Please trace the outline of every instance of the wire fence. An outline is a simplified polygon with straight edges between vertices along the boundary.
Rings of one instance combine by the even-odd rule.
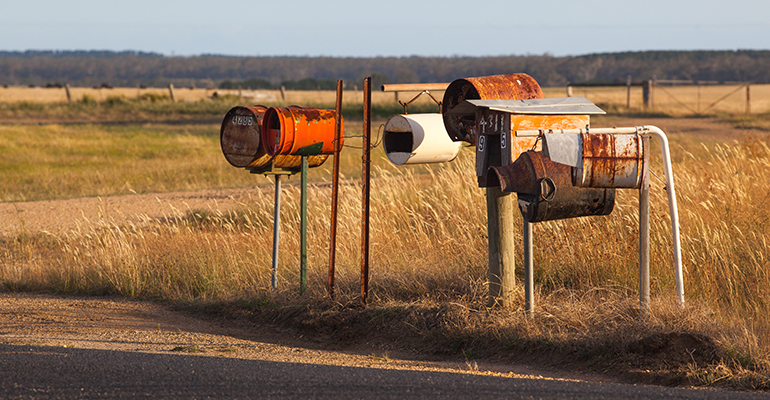
[[[732,114],[761,114],[770,112],[770,84],[753,84],[741,83],[719,84],[672,84],[665,81],[660,81],[652,85],[651,96],[651,104],[645,106],[642,86],[573,86],[569,89],[561,88],[544,88],[546,97],[566,97],[570,91],[573,96],[584,96],[598,105],[617,110],[662,112],[671,115],[683,116],[688,115],[704,115],[725,113]]]

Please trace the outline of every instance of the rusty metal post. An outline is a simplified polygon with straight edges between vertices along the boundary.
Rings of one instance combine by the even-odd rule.
[[[330,260],[328,276],[328,294],[330,298],[334,299],[334,286],[336,254],[336,240],[337,218],[340,157],[341,145],[340,147],[341,131],[341,114],[343,87],[343,81],[338,79],[337,84],[336,101],[334,159],[332,177],[332,198],[330,228]]]
[[[370,181],[370,161],[371,145],[370,141],[371,125],[371,113],[372,109],[371,98],[371,77],[364,78],[364,113],[363,142],[363,168],[362,185],[363,189],[362,198],[362,208],[363,213],[362,220],[362,255],[361,278],[361,304],[366,305],[368,296],[369,266],[369,243]]]
[[[523,245],[525,276],[525,311],[528,317],[533,318],[534,316],[534,285],[533,240],[533,224],[525,221],[523,221]]]
[[[278,264],[279,231],[280,223],[281,186],[281,174],[275,174],[275,192],[274,215],[274,228],[273,243],[272,264],[271,287],[273,291],[277,290]]]

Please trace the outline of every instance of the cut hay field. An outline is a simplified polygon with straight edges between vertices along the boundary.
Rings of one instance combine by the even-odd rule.
[[[637,300],[637,199],[635,191],[619,190],[615,211],[609,216],[548,222],[535,225],[535,275],[537,311],[533,320],[523,314],[523,289],[516,289],[516,306],[506,310],[486,307],[487,220],[485,192],[476,185],[473,150],[465,148],[453,163],[419,167],[394,167],[377,151],[373,163],[371,239],[371,303],[365,310],[358,306],[361,230],[360,140],[361,121],[346,123],[347,147],[343,150],[337,261],[337,296],[333,301],[326,296],[330,203],[329,162],[310,172],[308,246],[308,292],[298,293],[299,231],[299,189],[287,184],[282,199],[279,291],[270,291],[273,198],[270,190],[258,190],[229,208],[179,208],[156,217],[156,210],[139,211],[131,222],[110,217],[118,212],[111,208],[73,230],[54,232],[23,226],[0,237],[0,290],[85,295],[112,295],[161,300],[259,318],[266,323],[287,322],[296,334],[355,339],[349,332],[373,335],[385,332],[389,344],[408,338],[429,353],[508,361],[517,360],[618,375],[643,382],[769,390],[770,382],[770,156],[768,115],[713,118],[633,118],[617,114],[592,118],[592,127],[658,125],[670,136],[680,211],[687,306],[680,309],[675,303],[669,218],[663,182],[652,176],[652,313],[647,320],[640,317]],[[21,123],[0,124],[0,186],[5,204],[40,200],[158,193],[168,191],[202,192],[208,189],[269,187],[271,180],[231,167],[220,153],[218,123],[37,124],[33,114],[18,114]],[[200,100],[189,103],[212,102],[208,116],[235,104],[218,100]],[[653,141],[652,171],[662,178],[657,143]],[[516,236],[517,262],[522,258],[521,237]],[[662,337],[658,351],[644,346]],[[98,109],[96,103],[85,106],[83,116]],[[677,338],[690,340],[694,346],[678,346]],[[360,106],[350,103],[351,114],[360,114]],[[139,106],[126,99],[127,111]],[[384,120],[372,124],[375,133]]]

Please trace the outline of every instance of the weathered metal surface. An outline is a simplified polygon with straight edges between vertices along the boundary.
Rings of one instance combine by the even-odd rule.
[[[222,151],[227,161],[232,165],[236,167],[247,167],[250,163],[265,154],[261,147],[261,124],[267,107],[261,106],[246,107],[240,106],[236,106],[229,110],[223,120],[220,131],[220,143]]]
[[[510,160],[514,161],[523,153],[529,150],[542,151],[542,141],[539,141],[537,137],[529,136],[520,136],[517,131],[534,130],[554,130],[587,128],[590,124],[590,115],[521,115],[511,114],[511,130],[513,133],[510,149],[511,154]]]
[[[343,93],[343,81],[338,79],[337,83],[335,115],[337,116],[335,124],[334,160],[332,174],[331,212],[330,221],[330,255],[328,277],[328,295],[332,300],[334,297],[335,276],[336,258],[336,252],[338,196],[339,180],[340,158],[342,130],[341,112]]]
[[[461,142],[453,142],[446,132],[441,114],[420,114],[398,115],[392,116],[385,124],[382,142],[387,158],[396,165],[411,164],[436,163],[452,161],[457,155],[461,146]]]
[[[364,78],[364,86],[363,141],[362,172],[362,252],[361,275],[361,305],[366,306],[368,298],[369,272],[369,244],[370,194],[371,139],[371,115],[372,111],[371,90],[371,77]]]
[[[490,174],[490,180],[494,175],[499,181],[502,192],[516,192],[519,199],[519,207],[525,222],[537,222],[585,216],[608,215],[613,211],[615,198],[614,189],[604,188],[580,188],[572,186],[571,177],[571,167],[553,162],[544,157],[541,152],[529,151],[522,154],[512,165],[491,168],[496,174]]]
[[[476,107],[482,107],[497,111],[501,111],[513,114],[542,115],[570,115],[581,114],[588,115],[607,114],[601,109],[584,97],[570,97],[566,98],[553,98],[518,100],[502,100],[498,99],[486,100],[467,100],[452,109],[449,113],[469,113]]]
[[[580,133],[582,145],[582,159],[577,167],[573,169],[573,185],[581,187],[630,188],[639,188],[647,165],[644,161],[646,152],[644,138],[638,134],[625,135],[605,134],[596,134]]]
[[[487,99],[496,99],[519,100],[543,98],[542,90],[536,81],[528,75],[520,74],[498,75],[454,80],[446,89],[442,103],[442,112],[446,129],[453,141],[465,141],[475,145],[477,140],[475,129],[476,127],[475,113],[450,113],[451,110],[466,100]]]
[[[322,154],[329,155],[334,153],[335,131],[335,111],[323,110],[312,107],[292,107],[269,108],[264,114],[262,142],[265,153],[272,155],[317,155]]]
[[[450,83],[416,83],[414,84],[386,84],[381,86],[381,92],[404,92],[411,91],[415,92],[432,91],[442,91],[446,90]]]

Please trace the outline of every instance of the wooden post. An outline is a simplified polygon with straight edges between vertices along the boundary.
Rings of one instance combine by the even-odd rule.
[[[643,104],[646,109],[653,109],[653,99],[652,94],[653,82],[652,80],[648,80],[643,82]]]
[[[627,78],[627,103],[626,108],[629,109],[630,109],[631,88],[631,86],[632,80],[631,75],[628,75]]]
[[[486,191],[488,219],[488,278],[489,292],[488,303],[489,307],[498,306],[506,307],[512,305],[512,295],[515,284],[515,259],[514,236],[514,212],[516,212],[516,198],[514,194],[502,192],[499,187],[489,187]]]
[[[169,83],[168,87],[170,98],[172,102],[175,102],[174,89],[174,85],[171,83]]]
[[[571,97],[573,96],[573,92],[572,87],[571,85],[568,85],[566,89],[566,93],[567,97]]]
[[[746,114],[751,114],[751,100],[750,89],[750,85],[748,82],[746,85]]]
[[[68,102],[71,102],[71,98],[70,87],[68,83],[64,85],[67,99]]]
[[[282,101],[286,99],[285,92],[285,86],[283,85],[281,85],[280,89]]]

